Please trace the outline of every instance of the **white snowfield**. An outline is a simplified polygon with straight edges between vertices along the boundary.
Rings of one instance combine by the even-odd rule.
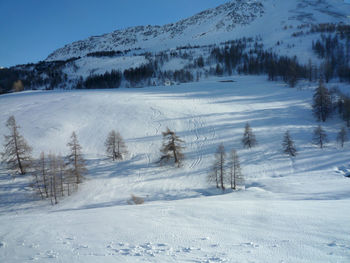
[[[236,76],[233,82],[218,82],[226,78],[167,87],[89,91],[75,91],[27,92],[0,96],[0,144],[4,143],[3,135],[8,134],[5,125],[8,116],[14,115],[36,157],[42,151],[65,155],[70,134],[75,131],[86,155],[89,171],[85,181],[74,195],[60,200],[59,205],[51,206],[48,201],[42,201],[29,190],[28,182],[31,178],[21,177],[12,180],[3,166],[0,172],[0,262],[233,262],[290,263],[319,262],[350,263],[350,178],[344,177],[350,169],[349,143],[342,149],[334,141],[343,123],[337,116],[322,124],[331,140],[322,151],[311,143],[313,128],[319,124],[313,118],[310,105],[314,86],[291,89],[278,82],[267,82],[265,77]],[[206,181],[217,146],[224,143],[227,153],[234,147],[238,152],[246,182],[246,191],[218,190]],[[181,168],[157,165],[162,141],[161,133],[167,127],[174,130],[185,142],[185,160]],[[104,156],[104,140],[111,129],[119,131],[127,142],[129,154],[125,161],[114,163]],[[282,153],[281,143],[285,130],[290,130],[298,151],[297,157],[292,159]],[[250,150],[242,149],[241,140],[246,122],[250,123],[258,141],[258,146]],[[145,198],[144,205],[128,205],[131,193]]]

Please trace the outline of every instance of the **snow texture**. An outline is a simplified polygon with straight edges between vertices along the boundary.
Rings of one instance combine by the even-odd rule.
[[[38,200],[29,189],[27,176],[11,179],[3,166],[0,173],[0,262],[223,262],[299,262],[350,262],[350,237],[350,179],[346,177],[350,172],[349,144],[342,149],[335,143],[336,135],[343,123],[335,116],[323,125],[331,140],[322,151],[311,144],[313,128],[319,124],[313,118],[310,105],[315,85],[300,84],[299,89],[291,89],[279,82],[267,82],[264,77],[235,76],[232,82],[218,82],[226,79],[211,79],[203,82],[167,87],[89,91],[35,91],[0,96],[0,145],[4,142],[3,135],[7,133],[5,123],[9,115],[14,115],[21,128],[21,132],[38,156],[41,151],[66,154],[68,150],[66,146],[72,131],[76,131],[87,159],[89,173],[85,181],[74,195],[61,200],[59,204],[52,207],[48,202]],[[246,177],[246,190],[221,192],[205,181],[219,143],[224,144],[227,151],[234,147],[239,153],[243,173]],[[160,167],[156,163],[160,155],[161,133],[168,127],[174,130],[185,142],[185,161],[182,168]],[[118,130],[126,141],[130,154],[124,162],[113,163],[104,156],[104,140],[111,129]],[[283,154],[282,143],[283,135],[288,128],[295,142],[299,155],[292,159]],[[242,147],[241,140],[246,122],[250,123],[258,141],[258,146],[249,150]],[[145,198],[144,205],[128,205],[131,194]]]

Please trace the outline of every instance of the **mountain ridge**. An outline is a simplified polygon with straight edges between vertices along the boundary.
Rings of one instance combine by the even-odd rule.
[[[239,0],[234,0],[223,4],[215,8],[208,9],[175,23],[168,24],[161,26],[155,25],[139,26],[118,30],[98,36],[94,36],[68,44],[52,53],[47,57],[46,61],[61,60],[65,60],[74,57],[86,56],[88,53],[104,51],[120,51],[139,48],[149,51],[159,50],[173,48],[185,44],[202,45],[206,43],[214,43],[218,41],[225,41],[237,38],[241,35],[250,36],[260,34],[271,35],[270,29],[279,29],[282,23],[288,24],[291,20],[293,24],[318,23],[339,21],[343,22],[347,22],[346,10],[350,10],[350,5],[347,5],[340,0],[309,0],[303,1],[297,0],[286,3],[282,3],[282,1],[268,0],[253,0],[249,1]],[[270,25],[270,20],[274,21],[276,25]],[[256,23],[259,18],[264,18]],[[276,11],[280,14],[276,16]]]

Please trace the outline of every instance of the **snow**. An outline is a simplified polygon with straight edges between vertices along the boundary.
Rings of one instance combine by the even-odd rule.
[[[64,73],[68,74],[71,78],[83,76],[81,77],[85,78],[91,75],[100,75],[106,72],[110,72],[113,70],[118,70],[122,72],[127,69],[140,67],[142,65],[148,63],[144,56],[121,56],[119,57],[111,57],[113,58],[107,57],[86,57],[79,59],[75,62],[77,69],[75,70],[71,67],[65,69]]]
[[[13,114],[21,128],[21,132],[33,148],[35,157],[42,151],[67,154],[66,144],[72,131],[76,131],[87,159],[89,174],[75,195],[62,199],[56,207],[33,196],[28,187],[28,177],[19,177],[12,181],[3,166],[0,173],[0,262],[255,262],[349,262],[350,179],[344,176],[350,172],[349,143],[342,150],[335,142],[336,135],[343,123],[336,115],[323,125],[331,141],[322,150],[311,144],[312,131],[318,124],[312,115],[310,104],[315,84],[300,83],[300,87],[292,89],[279,82],[266,82],[266,77],[234,76],[231,82],[219,82],[228,78],[219,79],[215,78],[200,82],[167,87],[87,91],[35,91],[0,96],[0,145],[4,142],[3,134],[7,134],[5,122]],[[246,182],[246,191],[218,191],[206,181],[216,147],[223,142],[227,151],[234,147],[238,152]],[[167,128],[174,129],[185,142],[185,161],[181,169],[156,164],[162,140],[161,132]],[[130,154],[124,162],[114,163],[104,157],[104,140],[111,129],[118,130],[125,139]],[[258,146],[250,150],[243,149],[240,142],[246,121],[250,123],[258,141]],[[292,159],[282,154],[281,144],[284,132],[289,129],[298,151],[297,157]],[[146,199],[144,205],[128,205],[131,193]]]
[[[166,62],[162,67],[163,70],[166,71],[170,70],[172,71],[176,70],[180,70],[184,68],[185,66],[189,64],[189,61],[184,59],[178,58],[172,58],[174,59],[170,59],[170,61]]]

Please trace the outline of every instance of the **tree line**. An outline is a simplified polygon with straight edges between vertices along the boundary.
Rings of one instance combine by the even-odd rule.
[[[320,67],[320,70],[323,74],[325,81],[328,82],[335,77],[338,77],[341,82],[345,81],[350,83],[350,67],[349,63],[350,59],[350,34],[346,41],[341,41],[340,37],[336,34],[337,35],[321,35],[321,38],[316,41],[312,43],[312,48],[315,54],[321,59],[324,59]]]
[[[320,79],[318,87],[315,90],[313,96],[313,102],[312,104],[313,114],[318,121],[325,122],[333,113],[338,113],[340,117],[346,122],[346,126],[350,128],[350,97],[342,93],[339,89],[335,88],[329,90],[325,85],[322,79]]]
[[[220,45],[190,46],[179,47],[175,50],[165,51],[153,54],[149,53],[142,54],[148,62],[141,66],[127,69],[123,71],[115,70],[101,74],[92,74],[85,79],[81,78],[74,80],[69,79],[67,74],[63,72],[64,67],[69,66],[74,70],[78,69],[75,63],[80,57],[59,61],[42,61],[36,64],[19,65],[8,69],[0,69],[0,94],[15,91],[14,83],[20,80],[23,84],[23,89],[35,89],[43,86],[47,89],[71,87],[81,89],[118,88],[125,81],[126,86],[137,87],[156,85],[163,85],[166,80],[181,83],[196,81],[203,76],[230,76],[234,74],[261,75],[267,75],[269,81],[281,80],[293,87],[302,79],[313,81],[317,80],[321,77],[327,82],[335,78],[344,81],[350,82],[350,26],[339,24],[320,24],[318,25],[302,25],[310,28],[309,34],[322,33],[321,38],[312,42],[312,50],[323,62],[318,66],[310,60],[305,64],[301,64],[296,57],[281,56],[264,48],[260,37],[252,38],[243,38],[222,43]],[[162,70],[161,68],[165,63],[174,58],[180,58],[189,62],[183,69],[174,70]],[[87,54],[87,56],[98,57],[108,57],[119,56],[131,52],[128,50],[124,52],[118,51],[99,51]],[[200,48],[204,49],[207,55],[203,52],[198,56],[194,50]]]

